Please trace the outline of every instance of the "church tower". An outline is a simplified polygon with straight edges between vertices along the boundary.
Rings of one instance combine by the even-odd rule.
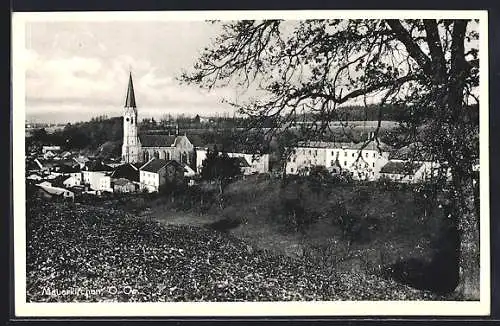
[[[139,162],[140,152],[140,145],[138,137],[137,118],[138,117],[134,91],[132,77],[130,72],[128,86],[123,116],[123,134],[122,157],[122,161],[129,163],[135,163]]]

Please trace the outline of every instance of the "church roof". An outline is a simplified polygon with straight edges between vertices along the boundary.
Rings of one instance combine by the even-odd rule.
[[[139,134],[139,138],[142,146],[145,147],[170,147],[174,142],[176,138],[177,137],[173,135],[149,134]]]
[[[125,107],[129,107],[136,108],[135,94],[134,91],[132,77],[131,73],[130,72],[126,99],[125,103]]]

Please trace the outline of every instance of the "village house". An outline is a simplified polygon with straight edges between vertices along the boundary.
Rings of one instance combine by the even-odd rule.
[[[168,183],[176,184],[180,184],[184,182],[184,168],[179,162],[172,160],[168,160],[153,158],[140,168],[140,180],[141,188],[146,190],[149,192],[158,192],[162,186]]]
[[[372,138],[370,141],[357,143],[340,143],[316,141],[300,142],[298,147],[294,148],[292,155],[289,157],[286,168],[286,174],[308,174],[308,171],[314,166],[324,166],[332,173],[349,172],[355,180],[377,180],[380,176],[380,171],[384,165],[388,162],[389,156],[389,147],[383,143]]]
[[[82,174],[80,173],[78,173],[67,177],[63,182],[64,187],[70,188],[76,186],[82,185]]]
[[[112,192],[111,181],[111,172],[107,171],[87,171],[83,170],[82,173],[82,183],[87,186],[92,190],[96,190],[107,191]]]
[[[64,188],[58,187],[53,186],[51,183],[47,182],[43,182],[43,183],[37,185],[38,187],[42,192],[38,194],[47,199],[60,198],[68,199],[73,200],[75,196],[74,192]]]
[[[138,182],[134,182],[129,180],[125,178],[119,178],[117,179],[112,179],[111,183],[113,190],[114,193],[134,193],[139,191],[140,189],[140,185]]]
[[[381,179],[404,183],[412,183],[427,182],[439,176],[441,166],[438,162],[422,161],[418,161],[400,160],[392,159],[381,169]],[[447,174],[446,178],[449,182],[451,176],[449,169],[447,169]]]
[[[91,161],[86,157],[81,155],[80,156],[74,157],[73,158],[73,159],[80,167],[82,169],[86,166],[87,162]]]
[[[42,146],[42,153],[44,154],[48,152],[52,152],[53,155],[55,153],[53,152],[57,152],[61,151],[61,147],[59,146],[54,146],[49,145],[45,146]]]
[[[230,157],[234,157],[240,158],[244,159],[239,161],[242,169],[243,174],[247,175],[251,174],[260,173],[269,173],[269,154],[265,154],[257,155],[245,153],[231,152],[225,153]],[[197,173],[201,173],[203,162],[206,159],[207,149],[213,150],[213,147],[203,147],[196,149],[196,165]]]
[[[136,182],[140,182],[139,171],[141,165],[136,163],[132,164],[133,163],[125,163],[115,168],[111,175],[111,178],[116,179],[126,179],[130,181]]]

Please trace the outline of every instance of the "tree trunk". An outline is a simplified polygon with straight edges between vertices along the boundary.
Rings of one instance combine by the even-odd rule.
[[[459,283],[455,291],[460,298],[466,300],[479,300],[480,288],[480,244],[479,219],[474,203],[474,194],[472,180],[469,178],[462,179],[458,176],[459,181],[456,181],[455,186],[458,191],[456,198],[456,223],[460,238],[459,257]]]
[[[480,290],[480,264],[479,231],[475,219],[477,218],[473,212],[468,214],[463,214],[459,219],[459,227],[461,231],[460,254],[460,275],[459,284],[456,291],[464,300],[479,300]]]

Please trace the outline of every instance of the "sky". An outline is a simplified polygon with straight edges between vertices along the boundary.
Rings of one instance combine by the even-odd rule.
[[[139,119],[152,117],[160,118],[168,114],[202,115],[226,114],[233,115],[234,109],[222,99],[234,102],[243,101],[253,90],[244,91],[233,88],[217,88],[210,91],[191,85],[181,84],[177,79],[183,70],[190,70],[203,49],[212,45],[215,38],[220,32],[220,26],[199,20],[149,21],[142,20],[74,21],[32,21],[26,23],[24,63],[25,73],[26,121],[31,122],[42,122],[61,123],[83,121],[99,115],[118,116],[122,114],[130,71],[133,76]],[[374,101],[381,96],[375,94]]]
[[[190,69],[203,48],[208,46],[219,31],[217,26],[201,21],[181,22],[147,22],[141,21],[125,22],[121,21],[101,22],[29,22],[26,26],[26,120],[33,122],[70,122],[88,120],[96,115],[121,116],[125,99],[129,72],[132,72],[139,117],[160,117],[167,114],[203,115],[233,113],[233,108],[222,102],[223,98],[235,99],[236,91],[229,89],[217,89],[210,92],[201,89],[196,86],[181,85],[176,79],[184,69]]]

